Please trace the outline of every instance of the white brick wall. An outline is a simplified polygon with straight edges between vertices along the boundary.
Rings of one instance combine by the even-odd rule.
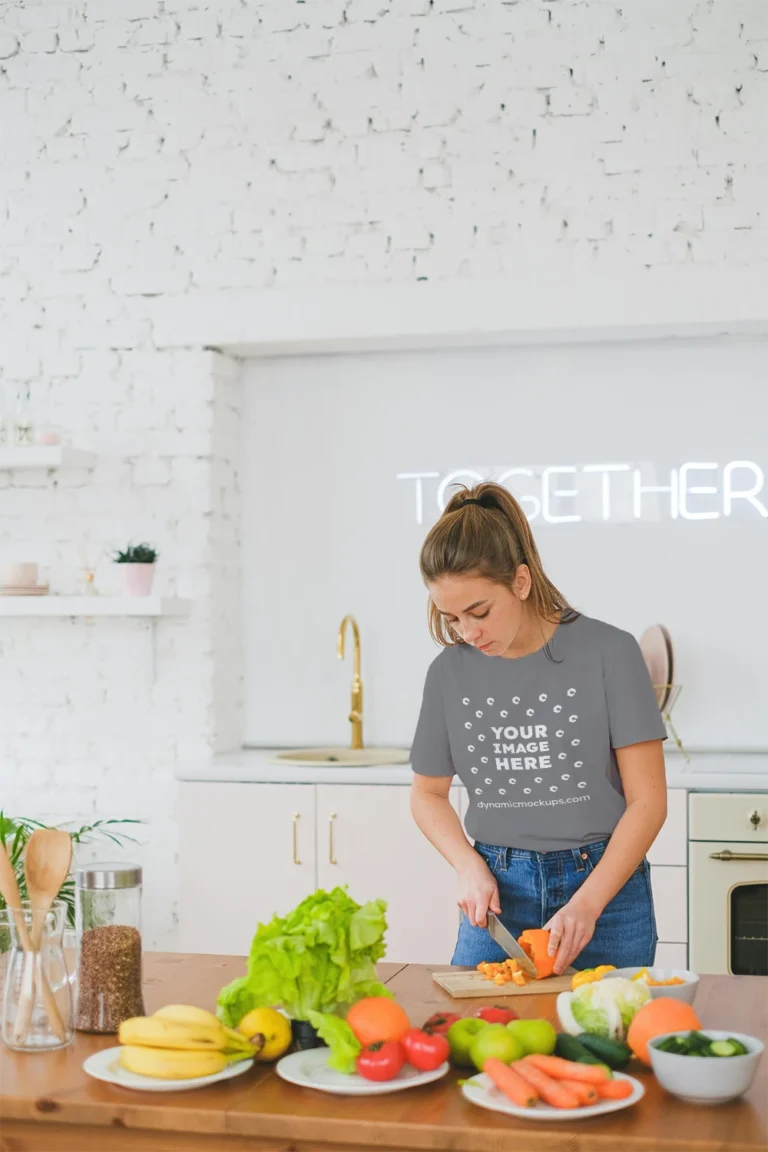
[[[238,3],[234,0],[6,0],[0,7],[0,374],[5,396],[29,385],[40,421],[62,425],[73,442],[99,452],[93,473],[0,475],[0,545],[4,555],[43,559],[59,593],[78,588],[79,547],[87,541],[91,555],[133,537],[151,539],[162,550],[159,590],[193,596],[197,606],[190,620],[156,625],[153,678],[152,629],[137,621],[2,621],[0,628],[0,800],[6,809],[34,816],[142,815],[152,819],[147,831],[148,939],[172,944],[176,875],[173,766],[239,742],[240,713],[238,630],[238,380],[227,361],[199,350],[155,351],[150,300],[202,291],[516,274],[527,267],[620,272],[679,261],[733,267],[765,261],[766,117],[768,6],[760,0],[317,0]],[[99,581],[106,591],[116,575],[102,562]]]

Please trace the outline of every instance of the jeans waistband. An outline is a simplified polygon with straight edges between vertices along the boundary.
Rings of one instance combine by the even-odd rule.
[[[508,868],[511,861],[517,859],[525,859],[539,861],[546,864],[561,861],[572,861],[577,871],[586,871],[586,862],[600,858],[608,845],[610,837],[580,847],[546,852],[539,852],[509,847],[493,845],[481,842],[475,842],[475,848],[482,853],[496,856],[499,867]]]

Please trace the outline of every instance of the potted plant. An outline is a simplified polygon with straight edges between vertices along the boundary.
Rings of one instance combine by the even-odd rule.
[[[151,593],[154,578],[155,566],[158,554],[156,550],[147,543],[135,545],[130,545],[124,550],[118,550],[113,555],[114,562],[122,566],[120,570],[122,589],[123,595],[131,597],[136,596],[145,596]]]

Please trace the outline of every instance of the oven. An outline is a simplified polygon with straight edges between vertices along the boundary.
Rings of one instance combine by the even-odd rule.
[[[768,793],[690,793],[689,801],[689,968],[698,973],[746,975],[768,975]]]

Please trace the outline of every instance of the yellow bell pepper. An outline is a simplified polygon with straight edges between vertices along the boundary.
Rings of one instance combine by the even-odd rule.
[[[615,970],[615,966],[611,965],[601,965],[594,969],[588,969],[575,973],[572,978],[572,990],[586,984],[600,981],[607,972]]]

